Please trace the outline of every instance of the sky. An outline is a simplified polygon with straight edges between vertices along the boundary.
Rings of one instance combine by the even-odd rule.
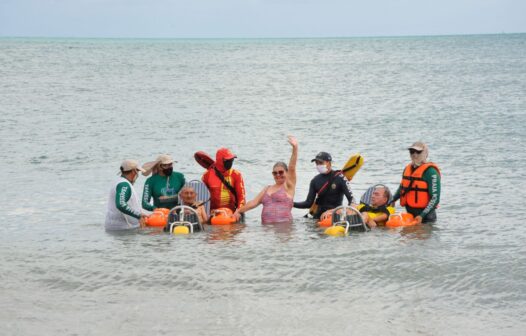
[[[396,36],[504,33],[526,32],[526,0],[300,0],[0,0],[0,36],[87,37],[185,38],[306,37]]]

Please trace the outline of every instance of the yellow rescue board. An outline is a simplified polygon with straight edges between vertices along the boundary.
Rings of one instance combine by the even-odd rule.
[[[356,173],[359,171],[362,166],[364,162],[364,160],[362,156],[358,153],[353,155],[352,155],[342,169],[342,172],[349,181],[351,181]]]

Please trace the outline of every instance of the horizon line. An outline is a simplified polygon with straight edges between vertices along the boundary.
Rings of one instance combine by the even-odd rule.
[[[515,35],[526,34],[526,32],[501,32],[497,33],[462,33],[440,34],[416,34],[406,35],[402,34],[398,35],[366,35],[344,36],[283,36],[279,37],[263,36],[250,36],[242,37],[238,36],[226,37],[146,37],[127,37],[117,36],[113,37],[105,36],[45,36],[41,35],[23,36],[8,36],[0,35],[0,39],[81,39],[118,39],[141,40],[200,40],[233,40],[256,39],[337,39],[368,38],[400,38],[423,37],[444,37],[467,36],[481,36],[504,35]]]

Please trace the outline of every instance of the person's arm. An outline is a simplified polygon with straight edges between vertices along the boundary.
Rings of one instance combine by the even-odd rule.
[[[387,221],[388,217],[388,215],[384,213],[381,214],[376,216],[377,217],[372,218],[372,219],[376,224]]]
[[[129,184],[125,182],[122,182],[117,185],[115,201],[116,207],[119,211],[125,214],[133,217],[139,219],[141,218],[141,213],[135,212],[127,203],[131,197],[132,191],[131,193],[131,188]]]
[[[265,192],[267,191],[268,187],[266,187],[252,200],[248,202],[243,206],[239,208],[235,211],[234,216],[238,221],[240,217],[240,214],[244,213],[258,206],[261,202]]]
[[[393,196],[392,200],[392,204],[393,204],[400,199],[401,189],[401,185],[399,185],[398,188]]]
[[[234,178],[234,187],[236,192],[237,204],[236,208],[240,208],[244,206],[246,202],[246,196],[244,183],[243,178],[240,172],[239,171],[235,171],[233,176]]]
[[[202,224],[207,223],[208,219],[208,217],[204,206],[202,205],[197,208],[197,210],[198,216]]]
[[[288,168],[287,189],[292,192],[291,193],[291,194],[293,198],[295,190],[296,182],[296,167],[298,155],[298,143],[295,137],[289,135],[288,139],[289,145],[290,143],[292,147],[292,151],[291,156],[289,162]]]
[[[360,212],[365,223],[370,227],[375,227],[378,225],[377,224],[372,217],[371,219],[370,217],[367,211],[366,211],[368,207],[363,203],[358,203],[360,204],[356,205],[356,209]]]
[[[153,211],[154,210],[154,206],[150,204],[150,201],[152,197],[152,193],[153,187],[151,183],[151,178],[148,178],[145,183],[144,185],[142,201],[142,208],[149,211]]]
[[[436,208],[440,201],[441,181],[440,176],[438,172],[435,168],[431,167],[424,173],[423,179],[427,182],[428,186],[428,193],[430,196],[430,201],[426,207],[419,216],[424,219],[430,212]]]
[[[305,209],[306,208],[310,208],[314,202],[316,194],[314,183],[314,179],[310,181],[309,191],[306,200],[302,202],[294,202],[294,205],[293,203],[294,208],[301,208]]]
[[[348,205],[351,205],[353,200],[352,192],[347,184],[347,182],[346,178],[342,175],[339,176],[341,182],[340,182],[345,196],[348,202]]]

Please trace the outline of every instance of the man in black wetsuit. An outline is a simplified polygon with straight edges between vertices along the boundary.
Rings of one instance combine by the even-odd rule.
[[[316,162],[316,166],[319,174],[312,179],[310,185],[308,195],[305,201],[301,202],[294,202],[294,208],[310,208],[315,202],[316,206],[310,214],[315,218],[319,218],[326,211],[342,205],[343,197],[345,195],[349,205],[352,201],[352,194],[347,185],[347,181],[340,171],[332,171],[331,166],[332,158],[330,154],[325,152],[319,152],[311,162]]]

